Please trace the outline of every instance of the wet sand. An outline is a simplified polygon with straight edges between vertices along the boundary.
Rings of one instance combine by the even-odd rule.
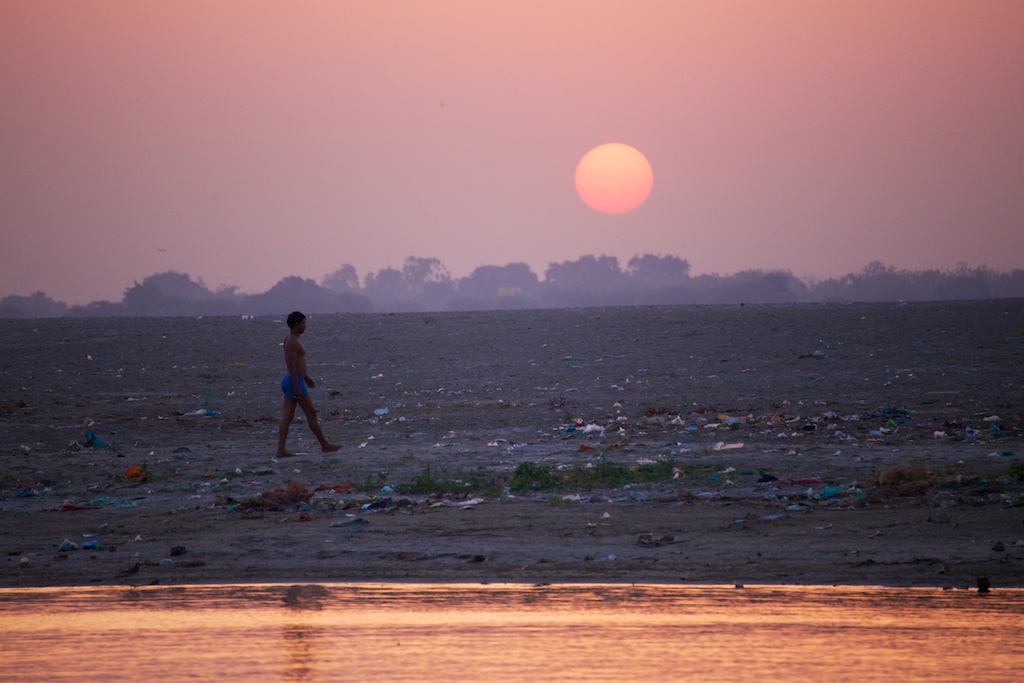
[[[281,400],[283,317],[17,320],[0,320],[4,390],[0,411],[0,545],[5,554],[0,586],[316,581],[741,583],[975,587],[979,577],[999,586],[1024,586],[1024,482],[1022,363],[1024,300],[974,302],[843,305],[652,307],[507,312],[313,316],[304,335],[321,423],[343,450],[324,456],[303,421],[293,424],[289,444],[297,458],[274,460]],[[601,475],[625,471],[649,475],[626,486]],[[510,486],[530,466],[537,488]],[[302,500],[289,505],[281,493],[290,485]],[[545,489],[542,473],[560,482]]]

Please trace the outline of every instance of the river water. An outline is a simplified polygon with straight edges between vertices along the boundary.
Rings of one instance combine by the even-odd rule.
[[[490,585],[267,584],[167,587],[97,587],[0,589],[0,681],[375,681],[397,683],[408,681],[588,681],[893,681],[1024,681],[1024,590],[998,590],[984,595],[968,590],[758,586]]]

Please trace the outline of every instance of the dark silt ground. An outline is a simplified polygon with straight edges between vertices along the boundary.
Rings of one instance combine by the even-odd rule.
[[[0,320],[4,388],[0,411],[0,586],[304,581],[758,583],[973,587],[981,577],[999,586],[1024,586],[1023,300],[937,303],[658,307],[463,313],[314,316],[304,337],[321,421],[342,451],[324,456],[302,421],[293,425],[289,445],[300,457],[274,460],[281,396],[283,318],[192,318]],[[85,447],[88,432],[108,446]],[[146,470],[142,479],[126,476],[132,466]]]

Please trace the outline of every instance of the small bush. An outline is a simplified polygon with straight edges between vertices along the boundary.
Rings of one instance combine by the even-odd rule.
[[[923,465],[898,465],[882,472],[868,481],[868,487],[871,493],[878,497],[887,498],[903,496],[922,496],[935,486],[935,482],[928,470]]]
[[[517,467],[513,475],[510,485],[510,490],[517,493],[541,490],[550,490],[558,487],[558,481],[551,466],[547,465],[540,465],[530,462],[522,462]]]
[[[635,482],[635,476],[634,471],[626,465],[605,460],[601,460],[592,467],[577,466],[563,473],[562,487],[582,489],[603,488],[618,488]]]
[[[293,509],[303,504],[308,503],[312,495],[304,483],[293,481],[284,489],[280,488],[264,492],[241,503],[240,508],[245,509],[280,510]]]
[[[494,478],[489,478],[479,473],[465,472],[457,472],[450,476],[438,476],[434,474],[429,463],[420,475],[414,478],[412,483],[406,484],[398,484],[393,487],[396,492],[407,495],[418,494],[463,494],[473,490],[491,490],[495,488]]]

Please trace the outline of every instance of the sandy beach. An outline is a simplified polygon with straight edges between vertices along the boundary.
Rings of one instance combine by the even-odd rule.
[[[5,554],[0,586],[195,584],[229,582],[580,582],[802,584],[975,587],[980,577],[998,587],[1024,587],[1023,300],[948,303],[647,307],[471,313],[321,315],[310,317],[305,343],[320,421],[341,452],[323,455],[302,419],[293,424],[288,445],[299,457],[275,460],[286,311],[276,317],[1,320],[3,398],[0,404],[0,546]]]

